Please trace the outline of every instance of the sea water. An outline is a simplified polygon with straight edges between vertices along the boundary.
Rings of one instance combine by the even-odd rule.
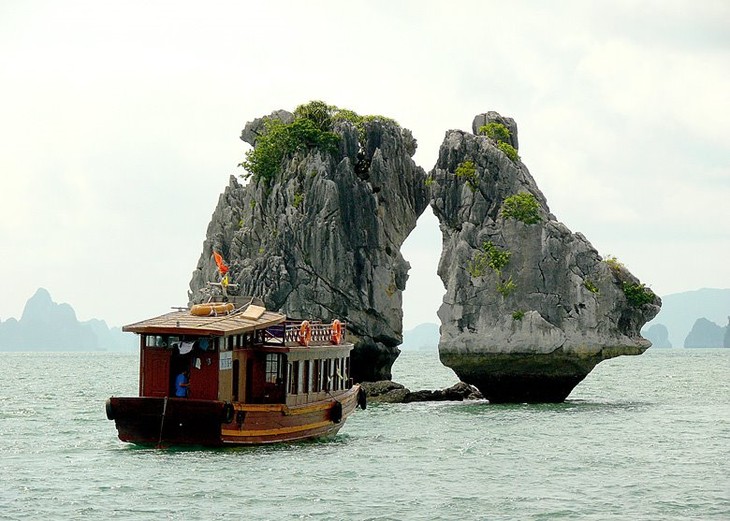
[[[0,520],[197,520],[202,519],[303,520],[589,520],[730,519],[730,350],[652,349],[639,357],[621,357],[599,364],[562,405],[492,405],[481,401],[398,404],[372,404],[364,411],[357,410],[334,440],[276,446],[210,450],[141,448],[118,441],[113,423],[105,418],[104,401],[111,395],[136,395],[138,358],[135,354],[67,353],[5,353],[0,375]],[[393,378],[414,390],[446,387],[458,381],[453,372],[441,365],[435,352],[404,352],[393,367]]]

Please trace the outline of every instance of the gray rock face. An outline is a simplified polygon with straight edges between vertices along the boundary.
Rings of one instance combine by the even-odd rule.
[[[510,145],[516,149],[519,149],[518,140],[518,132],[516,123],[513,118],[503,117],[498,113],[490,110],[489,112],[475,116],[472,123],[472,132],[475,136],[480,134],[479,129],[489,123],[499,123],[505,126],[509,130],[510,134],[509,138],[507,141]]]
[[[492,402],[555,402],[564,400],[573,388],[602,360],[624,354],[640,354],[652,344],[640,336],[640,327],[658,313],[661,303],[658,297],[649,292],[647,302],[629,301],[632,288],[644,291],[638,280],[613,258],[605,262],[584,236],[571,231],[551,214],[546,201],[526,167],[519,159],[512,161],[493,139],[457,130],[447,132],[435,167],[429,175],[433,180],[431,205],[439,221],[443,237],[443,248],[438,271],[447,291],[438,313],[442,323],[439,350],[442,362],[453,369],[462,381],[473,384]],[[505,198],[522,193],[536,203],[539,222],[531,224],[503,215]],[[475,117],[474,130],[489,122],[501,122],[511,131],[509,144],[517,148],[517,130],[514,121],[491,112]],[[466,161],[474,162],[474,176],[456,176],[455,171]],[[487,250],[509,256],[502,267]]]
[[[281,121],[284,123],[291,123],[294,119],[294,115],[286,110],[278,110],[271,113],[270,115],[255,119],[252,121],[247,123],[242,131],[240,138],[243,141],[253,146],[255,146],[258,137],[265,132],[265,121],[272,119],[276,119]]]
[[[360,381],[388,379],[402,339],[402,296],[409,267],[399,249],[428,203],[424,171],[412,161],[416,143],[410,132],[390,122],[375,120],[366,123],[362,134],[347,120],[336,123],[333,131],[341,137],[338,152],[331,153],[311,149],[287,157],[272,183],[255,180],[244,186],[232,177],[213,214],[197,267],[192,276],[189,295],[191,303],[201,301],[207,294],[206,282],[218,280],[212,250],[220,252],[231,268],[232,282],[238,284],[237,294],[259,296],[270,309],[280,310],[293,318],[320,319],[346,318],[348,331],[355,344],[352,359],[353,378]],[[262,118],[246,125],[241,138],[254,144],[263,127]],[[287,121],[291,114],[280,110],[270,115]]]
[[[459,382],[451,387],[443,389],[410,391],[401,384],[387,380],[386,381],[368,382],[363,382],[361,385],[367,396],[369,402],[394,403],[400,403],[448,401],[480,400],[484,398],[479,391],[475,387],[463,382]]]

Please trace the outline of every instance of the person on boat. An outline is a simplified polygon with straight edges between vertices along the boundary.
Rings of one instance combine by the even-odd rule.
[[[185,370],[176,377],[175,386],[175,397],[187,397],[188,393],[189,381],[189,370]]]

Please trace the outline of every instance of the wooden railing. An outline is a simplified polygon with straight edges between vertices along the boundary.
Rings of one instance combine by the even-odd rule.
[[[341,344],[346,342],[347,329],[345,323],[341,321],[341,331],[339,343],[335,341],[335,330],[334,323],[323,323],[319,321],[286,321],[285,323],[270,327],[266,329],[266,343],[291,346],[297,345],[304,346],[311,346],[334,345]],[[306,335],[306,325],[303,329],[303,322],[308,322],[309,335]],[[305,340],[309,337],[309,342]]]

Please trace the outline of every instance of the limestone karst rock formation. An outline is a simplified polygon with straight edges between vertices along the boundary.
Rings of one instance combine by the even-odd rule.
[[[476,116],[471,133],[458,130],[448,131],[441,146],[437,163],[429,175],[432,188],[431,207],[438,218],[443,237],[443,247],[438,272],[447,289],[438,313],[442,323],[439,350],[442,362],[453,369],[463,381],[476,386],[490,402],[558,402],[564,400],[572,390],[600,361],[624,354],[642,354],[651,344],[640,336],[641,326],[657,314],[662,301],[615,259],[603,259],[582,234],[572,232],[551,214],[545,198],[517,154],[517,127],[513,120],[492,112]]]
[[[410,132],[386,118],[363,118],[356,121],[334,117],[327,120],[327,129],[339,136],[337,149],[329,150],[307,146],[285,156],[272,179],[254,178],[247,184],[241,184],[233,177],[220,198],[209,225],[201,256],[190,283],[189,301],[198,302],[206,296],[207,282],[216,280],[216,266],[211,254],[213,250],[220,251],[231,268],[232,282],[239,285],[238,294],[259,296],[270,309],[277,309],[294,318],[346,319],[348,330],[356,342],[352,357],[352,375],[357,381],[389,379],[402,337],[402,296],[409,266],[400,253],[401,245],[428,204],[425,172],[411,160],[417,145]],[[241,138],[256,147],[268,121],[277,120],[287,124],[295,121],[295,115],[283,110],[247,124]]]
[[[260,296],[269,308],[280,310],[294,318],[345,318],[356,345],[352,358],[352,374],[358,382],[388,379],[402,339],[402,298],[409,266],[399,249],[429,202],[441,225],[443,249],[438,272],[447,290],[439,314],[441,319],[440,358],[465,382],[475,386],[492,402],[561,402],[599,361],[624,354],[641,354],[651,344],[640,336],[641,326],[656,315],[662,302],[615,259],[602,259],[584,236],[570,231],[551,214],[544,196],[518,155],[517,127],[513,120],[492,112],[476,116],[471,133],[457,130],[447,131],[436,165],[428,176],[411,160],[417,145],[410,132],[384,117],[364,118],[320,103],[308,124],[297,129],[299,142],[246,185],[232,177],[215,209],[190,287],[190,302],[199,302],[209,294],[208,282],[218,279],[212,251],[221,252],[231,268],[238,294]],[[247,124],[240,137],[264,152],[277,125],[301,124],[300,106],[294,114],[281,110]],[[319,146],[315,133],[326,129],[336,146]]]

